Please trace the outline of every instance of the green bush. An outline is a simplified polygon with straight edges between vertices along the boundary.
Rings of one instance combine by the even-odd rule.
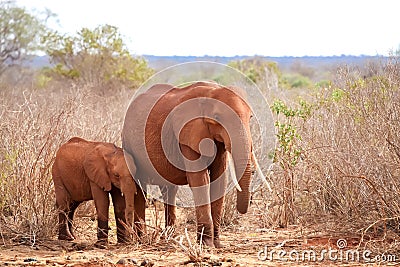
[[[282,77],[281,82],[281,86],[282,84],[284,88],[292,89],[294,88],[298,88],[303,89],[312,88],[314,84],[313,83],[308,77],[300,75],[301,74],[284,74]]]
[[[130,54],[117,28],[109,25],[99,26],[92,30],[84,27],[76,36],[62,36],[57,33],[50,33],[43,39],[47,47],[47,52],[55,66],[51,68],[44,69],[43,74],[54,79],[59,79],[70,80],[97,87],[112,87],[116,85],[123,85],[130,88],[136,88],[139,86],[153,74],[153,70],[148,67],[146,61],[141,57],[135,57]]]

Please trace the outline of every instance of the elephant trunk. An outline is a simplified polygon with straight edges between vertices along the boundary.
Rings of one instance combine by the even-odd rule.
[[[235,184],[237,191],[237,204],[236,206],[239,213],[243,214],[247,212],[249,205],[250,195],[251,169],[251,158],[252,160],[251,150],[252,144],[251,139],[243,137],[247,135],[242,135],[239,140],[242,141],[237,144],[243,144],[239,147],[231,147],[234,166],[235,171],[238,182],[238,184],[235,180]],[[227,152],[231,151],[228,147]],[[229,152],[228,154],[228,160],[229,158]]]
[[[251,175],[251,166],[249,161],[246,166],[243,174],[240,180],[239,179],[239,183],[241,190],[242,191],[237,191],[237,209],[239,213],[244,214],[247,212],[249,205],[250,196],[250,192],[249,187],[250,189]]]
[[[125,182],[121,184],[121,191],[125,199],[126,208],[125,209],[125,215],[126,221],[129,227],[132,227],[133,222],[134,210],[134,200],[136,192],[136,185],[133,178],[131,177],[126,177]]]
[[[125,215],[126,221],[129,227],[132,227],[133,225],[134,212],[135,212],[134,208],[134,204],[135,196],[137,192],[137,187],[133,177],[136,175],[136,166],[133,158],[130,153],[126,153],[124,151],[125,160],[128,168],[131,175],[126,177],[125,178],[123,182],[121,182],[121,191],[122,193],[125,197],[125,205],[126,203]]]

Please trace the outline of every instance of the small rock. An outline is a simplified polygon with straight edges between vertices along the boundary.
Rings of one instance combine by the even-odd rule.
[[[71,260],[73,258],[71,256],[67,256],[66,259],[67,260]]]
[[[226,258],[224,257],[219,261],[224,262],[229,262],[227,263],[233,262],[233,259],[229,258]]]
[[[146,259],[142,261],[140,265],[141,266],[147,267],[151,267],[155,264],[151,262],[150,261]]]
[[[120,264],[124,265],[128,262],[124,259],[122,258],[118,260],[116,264]]]
[[[211,266],[222,266],[222,263],[218,261],[212,261],[210,262]]]
[[[37,262],[37,259],[33,258],[28,258],[24,259],[24,262]]]
[[[85,250],[88,246],[88,244],[84,243],[73,243],[72,245],[72,249],[76,250],[77,251],[81,251]]]
[[[107,249],[107,244],[103,243],[96,242],[94,246],[97,248],[102,249]]]
[[[137,260],[132,258],[128,259],[128,262],[133,263],[131,264],[137,265]]]

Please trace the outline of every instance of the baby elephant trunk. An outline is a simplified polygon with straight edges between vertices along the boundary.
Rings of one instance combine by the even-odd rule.
[[[126,208],[125,209],[125,215],[126,221],[129,227],[132,227],[134,212],[134,200],[136,192],[136,186],[133,178],[129,176],[125,178],[123,183],[121,180],[121,191],[125,199]]]

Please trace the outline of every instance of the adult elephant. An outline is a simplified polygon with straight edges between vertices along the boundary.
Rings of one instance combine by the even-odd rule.
[[[231,166],[233,170],[231,174],[233,184],[237,189],[237,210],[243,214],[247,212],[249,204],[249,187],[251,180],[251,163],[254,158],[250,128],[251,109],[246,101],[244,92],[238,88],[226,87],[210,82],[198,82],[182,88],[166,84],[157,84],[135,98],[130,105],[127,111],[122,134],[123,148],[125,152],[133,157],[137,167],[135,179],[145,191],[147,184],[159,184],[165,203],[166,226],[175,224],[175,200],[178,186],[188,184],[191,189],[196,208],[197,230],[198,240],[202,239],[205,244],[211,247],[222,247],[219,235],[224,199],[228,183],[227,166]],[[143,193],[139,190],[135,210],[136,215],[135,222],[145,219]]]
[[[97,213],[98,225],[97,241],[96,245],[103,246],[107,243],[108,239],[109,199],[109,194],[111,194],[117,227],[117,239],[119,243],[130,241],[130,234],[127,225],[132,225],[134,208],[134,197],[136,193],[136,186],[133,177],[135,171],[133,162],[130,163],[130,170],[128,169],[122,149],[111,143],[95,142],[88,141],[78,137],[73,137],[58,149],[52,169],[52,177],[54,182],[56,198],[56,204],[59,211],[58,239],[71,241],[75,238],[73,232],[72,223],[75,210],[83,201],[94,200]]]

